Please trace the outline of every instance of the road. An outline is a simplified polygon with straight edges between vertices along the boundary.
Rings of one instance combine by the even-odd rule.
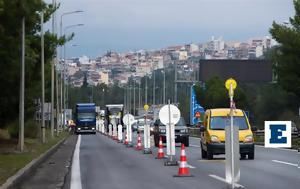
[[[72,189],[75,188],[92,189],[96,188],[115,189],[122,189],[126,188],[135,189],[150,189],[169,188],[176,189],[188,187],[190,189],[196,188],[211,189],[219,189],[227,187],[224,181],[225,175],[225,166],[224,155],[216,156],[216,160],[202,160],[199,144],[199,139],[190,137],[190,147],[186,148],[186,152],[191,173],[194,177],[177,178],[172,176],[177,174],[178,170],[178,166],[164,166],[164,160],[156,160],[157,149],[153,147],[153,154],[143,154],[142,151],[137,151],[133,148],[129,148],[103,135],[97,133],[97,135],[79,135],[80,144],[74,154],[78,153],[80,158],[73,158],[71,178],[67,179]],[[264,189],[280,189],[284,188],[295,189],[300,187],[300,168],[298,168],[299,156],[296,151],[276,149],[267,149],[263,147],[256,147],[255,151],[256,155],[255,160],[241,160],[241,179],[237,186],[249,189],[263,188]],[[180,147],[176,148],[177,159],[179,159],[179,153]],[[134,142],[137,136],[134,136]]]

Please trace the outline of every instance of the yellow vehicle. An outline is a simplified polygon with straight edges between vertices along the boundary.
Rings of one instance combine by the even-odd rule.
[[[213,159],[213,155],[225,154],[225,127],[230,125],[230,109],[224,109],[208,109],[205,113],[204,121],[202,126],[200,128],[201,136],[200,147],[201,145],[202,158]],[[237,108],[234,112],[233,125],[239,127],[239,136],[240,150],[241,158],[245,159],[248,154],[248,159],[254,159],[254,142],[253,135],[252,131],[256,131],[256,128],[252,128],[252,130],[245,112]]]

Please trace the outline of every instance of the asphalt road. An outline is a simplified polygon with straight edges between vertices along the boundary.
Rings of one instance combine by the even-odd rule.
[[[142,151],[137,151],[133,148],[129,148],[107,137],[97,133],[97,135],[82,135],[77,139],[81,141],[78,147],[78,158],[73,158],[71,178],[66,180],[71,184],[71,189],[79,188],[86,189],[96,189],[100,188],[109,189],[122,189],[126,188],[135,189],[148,189],[170,188],[175,189],[187,188],[191,189],[195,188],[212,189],[226,188],[225,177],[225,163],[223,155],[217,156],[215,160],[201,160],[200,144],[200,140],[196,138],[190,138],[190,147],[186,148],[186,152],[191,173],[194,177],[177,178],[172,176],[177,174],[178,170],[178,166],[164,166],[164,160],[156,160],[157,149],[153,147],[153,154],[143,154]],[[255,152],[256,154],[255,160],[241,160],[241,179],[238,186],[250,189],[262,188],[263,189],[281,189],[285,188],[292,189],[298,189],[300,185],[300,169],[298,166],[300,156],[296,151],[277,149],[268,149],[256,146]],[[176,150],[177,159],[179,159],[179,146]],[[136,136],[134,136],[132,141],[136,141]]]

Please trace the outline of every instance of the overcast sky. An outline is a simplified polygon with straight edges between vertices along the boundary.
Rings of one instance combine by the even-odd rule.
[[[149,49],[159,49],[170,45],[205,42],[209,40],[212,36],[222,36],[226,41],[231,40],[236,40],[245,41],[251,37],[262,36],[269,35],[269,29],[273,21],[282,22],[294,15],[294,12],[292,0],[56,0],[62,4],[57,12],[58,23],[63,12],[78,10],[82,10],[85,12],[76,14],[65,16],[63,25],[65,26],[82,23],[84,26],[66,30],[69,32],[75,32],[75,37],[73,41],[69,42],[67,49],[67,57],[86,55],[92,58],[99,56],[108,50],[123,52],[132,50]],[[53,0],[46,0],[50,4]],[[70,46],[74,44],[79,46]]]

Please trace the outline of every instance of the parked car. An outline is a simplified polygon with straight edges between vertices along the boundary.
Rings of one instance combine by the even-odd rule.
[[[213,159],[213,155],[225,154],[225,127],[230,126],[230,116],[229,118],[230,109],[224,109],[208,109],[205,113],[204,122],[202,126],[200,127],[201,137],[200,143],[201,149],[202,158]],[[249,159],[254,159],[254,142],[253,135],[252,131],[256,131],[256,128],[254,127],[251,129],[248,119],[244,111],[238,109],[234,110],[234,120],[233,124],[236,126],[239,126],[239,140],[240,154],[242,159],[246,158],[247,155]]]
[[[189,145],[189,136],[188,129],[186,125],[185,121],[183,117],[181,117],[179,121],[175,126],[175,143],[183,143],[187,148]],[[158,147],[159,143],[159,138],[162,137],[162,142],[165,143],[166,143],[166,126],[162,123],[161,123],[160,119],[157,119],[154,123],[154,127],[153,131],[155,146]]]

